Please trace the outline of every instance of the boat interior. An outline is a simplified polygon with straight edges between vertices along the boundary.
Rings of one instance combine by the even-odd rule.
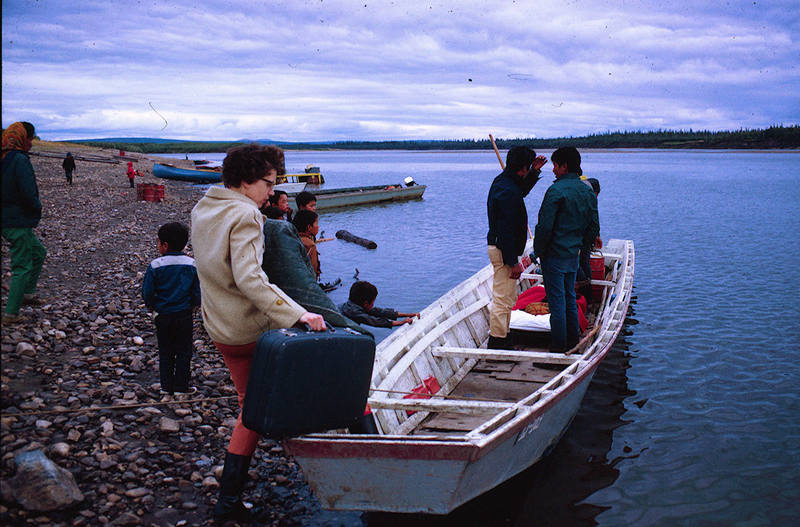
[[[397,331],[380,344],[373,373],[372,388],[369,401],[381,435],[470,440],[489,434],[516,416],[548,398],[590,361],[610,336],[603,336],[603,329],[615,320],[621,324],[625,314],[615,311],[615,287],[632,253],[632,243],[629,255],[624,245],[619,244],[603,251],[605,277],[591,281],[598,291],[586,314],[588,327],[577,346],[564,353],[549,353],[549,331],[511,331],[511,344],[505,350],[487,349],[492,272],[489,266],[441,298],[423,312],[420,320]],[[518,283],[520,292],[542,284],[542,278],[532,266],[526,269]]]

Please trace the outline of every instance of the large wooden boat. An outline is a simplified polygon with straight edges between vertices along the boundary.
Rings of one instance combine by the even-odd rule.
[[[313,190],[312,192],[317,199],[317,210],[385,202],[408,200],[421,198],[427,186],[422,185],[404,186],[399,184],[381,185],[357,187]],[[296,210],[295,195],[289,194],[290,206]]]
[[[521,472],[549,453],[569,426],[598,367],[621,331],[631,297],[634,272],[634,244],[628,240],[611,240],[604,248],[606,279],[592,281],[604,289],[600,301],[588,318],[592,325],[576,348],[566,353],[551,353],[544,347],[531,346],[525,334],[506,350],[487,350],[492,271],[489,265],[432,303],[413,324],[403,326],[378,345],[369,402],[376,418],[379,435],[351,435],[342,430],[299,437],[285,442],[323,506],[328,509],[434,513],[443,515]],[[540,277],[528,269],[518,282],[520,290],[542,283]]]

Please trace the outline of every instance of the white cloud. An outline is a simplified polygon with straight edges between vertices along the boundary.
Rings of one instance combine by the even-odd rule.
[[[3,123],[22,118],[35,122],[43,137],[129,135],[208,139],[271,137],[287,140],[319,140],[484,137],[491,127],[498,136],[576,135],[612,129],[693,128],[719,129],[799,122],[798,25],[779,13],[793,7],[789,2],[757,10],[744,1],[722,6],[675,2],[581,2],[487,1],[419,3],[391,1],[200,2],[176,1],[139,4],[131,10],[125,2],[39,2],[15,0],[3,3]],[[153,111],[150,104],[168,119],[168,125]]]

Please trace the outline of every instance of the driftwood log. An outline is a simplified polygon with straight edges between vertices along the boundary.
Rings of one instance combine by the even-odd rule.
[[[377,249],[377,243],[373,241],[363,238],[354,235],[345,230],[340,230],[335,233],[336,238],[344,240],[353,243],[361,245],[368,249]]]
[[[107,158],[99,156],[77,154],[72,157],[77,161],[112,164],[118,164],[120,163],[119,159]],[[66,153],[49,152],[41,151],[30,151],[29,155],[61,159],[65,158]],[[139,160],[136,158],[131,158],[126,157],[121,158],[135,162]]]

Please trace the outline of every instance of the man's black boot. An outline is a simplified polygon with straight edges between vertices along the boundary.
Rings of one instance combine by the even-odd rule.
[[[499,350],[508,349],[507,338],[503,338],[495,337],[490,335],[487,345],[487,349],[497,349]]]
[[[216,520],[221,521],[234,520],[244,522],[252,521],[252,516],[250,512],[241,501],[241,494],[246,483],[251,457],[247,456],[226,453],[223,471],[220,481],[220,491],[218,500],[213,510],[213,515]]]

